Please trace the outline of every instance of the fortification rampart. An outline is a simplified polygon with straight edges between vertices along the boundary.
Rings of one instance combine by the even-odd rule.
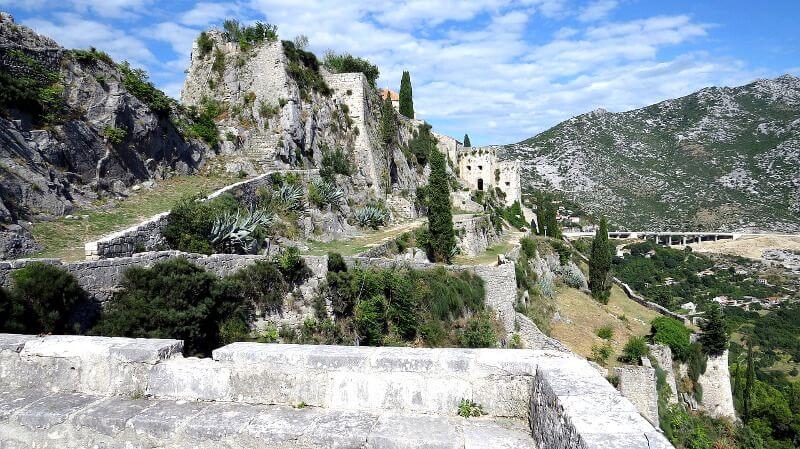
[[[180,341],[93,337],[35,336],[0,334],[0,411],[0,439],[20,447],[262,447],[311,448],[334,447],[383,448],[387,447],[496,448],[500,447],[566,449],[669,448],[673,447],[609,384],[586,361],[570,354],[531,350],[382,348],[235,343],[215,350],[211,359],[182,358]],[[485,416],[465,420],[456,415],[463,398],[482,406]],[[291,408],[302,402],[305,408]]]

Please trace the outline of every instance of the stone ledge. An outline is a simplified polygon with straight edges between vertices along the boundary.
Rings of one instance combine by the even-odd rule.
[[[300,409],[282,406],[261,406],[223,402],[206,403],[98,397],[75,394],[47,394],[37,391],[2,391],[0,398],[0,441],[27,447],[57,447],[68,449],[91,447],[112,447],[163,448],[207,447],[354,448],[380,449],[395,448],[498,449],[506,448],[535,449],[535,445],[524,422],[481,418],[470,419],[407,414],[358,412],[309,408]]]

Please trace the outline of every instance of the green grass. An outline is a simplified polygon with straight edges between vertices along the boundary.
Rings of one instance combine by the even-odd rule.
[[[453,261],[454,264],[465,265],[484,265],[491,264],[497,261],[498,255],[506,253],[512,249],[513,245],[507,241],[503,241],[488,247],[485,252],[474,257],[456,256]]]
[[[413,221],[404,223],[381,229],[374,231],[365,231],[362,235],[344,240],[336,240],[328,242],[309,241],[307,244],[309,248],[306,253],[312,255],[324,255],[330,252],[337,252],[344,256],[353,256],[365,252],[370,248],[416,228],[423,224],[425,220],[420,219]]]
[[[182,176],[160,181],[153,190],[142,190],[123,200],[109,200],[86,209],[76,211],[71,214],[77,217],[85,216],[89,218],[70,219],[60,218],[52,221],[36,223],[33,227],[33,237],[43,246],[43,250],[34,257],[54,257],[69,260],[79,260],[84,258],[84,244],[106,235],[129,227],[156,214],[170,210],[174,203],[183,196],[200,192],[209,193],[219,188],[237,181],[232,177],[220,175],[210,176]]]

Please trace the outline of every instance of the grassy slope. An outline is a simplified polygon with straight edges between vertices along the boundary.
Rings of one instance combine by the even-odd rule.
[[[36,223],[33,228],[33,236],[45,248],[34,257],[57,257],[69,260],[79,260],[84,258],[84,243],[98,238],[110,233],[127,228],[158,213],[168,211],[178,199],[185,195],[200,193],[208,193],[238,180],[224,175],[210,175],[208,176],[182,176],[160,181],[154,189],[140,191],[123,200],[110,200],[88,210],[79,210],[72,214],[77,217],[87,216],[89,218],[71,219],[60,218],[52,221]]]
[[[603,305],[593,299],[588,295],[576,289],[564,287],[560,288],[555,300],[557,309],[562,319],[552,324],[551,336],[566,344],[569,348],[578,354],[587,358],[591,356],[591,346],[602,345],[605,341],[596,335],[597,329],[607,324],[614,328],[614,335],[610,343],[615,353],[608,360],[608,366],[615,366],[619,364],[615,359],[621,354],[623,346],[632,335],[643,336],[649,334],[650,330],[649,322],[659,314],[629,299],[619,287],[613,286],[609,305]],[[619,318],[625,316],[624,320]]]

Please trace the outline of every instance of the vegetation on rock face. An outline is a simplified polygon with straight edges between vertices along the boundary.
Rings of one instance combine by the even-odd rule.
[[[213,41],[206,31],[201,32],[196,41],[198,48],[199,52],[199,56],[202,58],[209,54],[213,49]]]
[[[524,217],[519,201],[515,201],[512,205],[508,207],[503,210],[503,217],[509,225],[513,226],[519,230],[528,229],[528,224]]]
[[[347,53],[341,54],[337,54],[331,51],[329,51],[324,54],[323,64],[326,69],[333,73],[363,73],[372,87],[376,89],[376,82],[380,74],[378,67],[367,60]]]
[[[427,250],[429,259],[436,262],[450,262],[456,244],[453,226],[449,183],[446,171],[446,164],[443,154],[437,150],[433,150],[430,155],[431,172],[427,189],[428,195],[428,227],[429,233]]]
[[[612,261],[612,249],[608,241],[608,232],[606,220],[602,218],[592,243],[591,252],[589,260],[589,285],[593,297],[604,304],[608,302],[609,297],[612,284],[611,273],[610,273]]]
[[[172,100],[150,82],[147,74],[144,70],[136,68],[132,68],[129,63],[126,61],[117,66],[122,76],[121,80],[124,88],[143,103],[154,113],[162,116],[166,116],[170,113],[174,100]]]
[[[408,71],[403,71],[400,87],[399,96],[399,113],[408,118],[414,118],[413,93],[410,79],[410,75]]]
[[[308,102],[312,91],[326,96],[330,95],[332,91],[323,78],[320,72],[319,62],[313,53],[297,48],[293,42],[285,40],[282,41],[283,49],[288,61],[287,71],[290,77],[297,83],[300,93],[300,98]]]
[[[419,165],[423,166],[427,164],[432,150],[435,150],[436,142],[431,133],[431,124],[423,123],[414,131],[412,139],[408,143],[408,148],[411,154]]]
[[[353,166],[348,157],[347,153],[342,148],[338,147],[331,151],[327,146],[321,145],[322,156],[320,174],[323,179],[329,182],[335,182],[335,175],[340,174],[346,176],[350,176],[353,172]]]
[[[622,358],[624,361],[638,365],[642,357],[645,357],[649,355],[649,349],[646,341],[644,337],[636,336],[632,336],[624,346]]]
[[[219,142],[219,131],[217,126],[215,120],[222,112],[222,106],[218,101],[208,98],[203,98],[200,103],[200,108],[192,107],[189,110],[189,114],[193,121],[189,128],[190,134],[201,139],[214,148]]]
[[[29,114],[37,125],[48,126],[62,123],[66,118],[68,111],[64,95],[64,89],[60,73],[49,71],[38,62],[20,50],[9,50],[7,54],[11,58],[17,60],[25,73],[11,73],[0,69],[0,112],[6,114],[13,109]]]
[[[557,208],[551,201],[540,201],[536,211],[538,227],[538,234],[541,235],[557,239],[561,239],[561,229],[557,220]]]
[[[165,239],[171,248],[187,252],[210,254],[215,250],[211,241],[215,220],[226,213],[235,213],[238,209],[238,203],[235,198],[230,195],[222,195],[210,201],[203,201],[199,195],[185,197],[171,210],[165,227],[162,233]]]
[[[237,43],[242,51],[246,51],[253,47],[265,41],[270,42],[274,42],[278,40],[277,26],[272,24],[257,22],[252,26],[246,26],[242,24],[237,20],[231,19],[223,21],[223,36],[227,42]]]
[[[660,316],[651,321],[651,331],[653,343],[662,344],[670,347],[673,357],[678,360],[685,361],[689,358],[691,331],[680,321],[670,317]]]

